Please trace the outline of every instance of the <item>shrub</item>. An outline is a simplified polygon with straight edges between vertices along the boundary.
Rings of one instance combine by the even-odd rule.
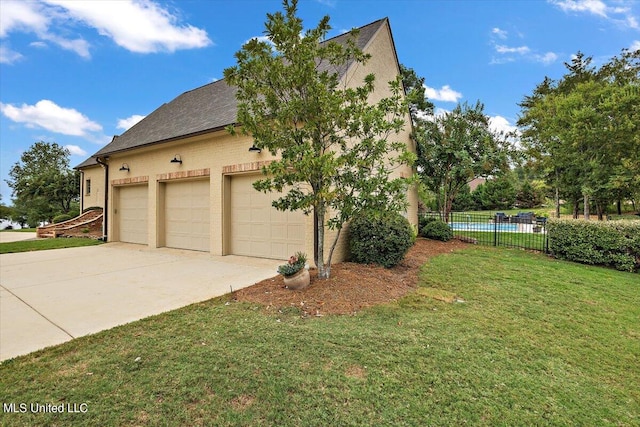
[[[576,220],[550,220],[548,226],[549,250],[554,257],[587,264],[609,266],[622,271],[640,271],[640,221],[597,222]]]
[[[398,213],[375,213],[367,212],[357,216],[350,222],[350,238],[349,247],[353,261],[366,264],[378,264],[390,268],[398,264],[404,257],[409,248],[415,243],[414,233],[408,220]]]
[[[92,206],[85,208],[83,211],[83,213],[85,213],[89,211],[96,210],[103,210],[102,207],[96,206]]]
[[[55,224],[63,222],[69,220],[73,218],[71,215],[65,214],[61,214],[56,216],[55,216],[52,221]]]
[[[438,221],[440,218],[439,219],[439,214],[435,213],[431,214],[420,215],[418,219],[418,226],[420,231],[422,231],[425,226],[430,223],[434,221]]]
[[[429,223],[422,229],[422,235],[427,238],[435,240],[448,241],[453,238],[453,232],[450,226],[444,222],[440,220],[436,220]]]

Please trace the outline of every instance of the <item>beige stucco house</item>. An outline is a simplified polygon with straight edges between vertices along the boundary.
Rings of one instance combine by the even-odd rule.
[[[286,259],[298,250],[313,254],[314,229],[312,215],[307,216],[300,212],[280,212],[270,205],[278,194],[264,194],[253,189],[252,183],[261,177],[261,167],[274,157],[269,153],[248,150],[253,145],[251,137],[230,135],[224,128],[236,122],[235,89],[221,80],[184,93],[156,110],[77,167],[81,172],[81,203],[83,209],[94,206],[104,207],[104,232],[108,240],[135,243],[153,248],[166,247],[209,252],[214,255],[230,254],[279,259]],[[364,76],[372,72],[376,75],[377,86],[372,102],[389,95],[387,83],[399,74],[399,66],[388,18],[361,27],[357,44],[373,58],[364,66],[350,66],[342,76],[346,84],[360,85]],[[417,223],[417,194],[413,190],[408,194],[409,206],[406,216],[413,224]],[[406,142],[412,151],[416,149],[410,137],[411,123],[407,113],[405,130],[394,139]],[[334,255],[335,263],[346,257],[346,238],[341,241]],[[413,173],[410,167],[394,172],[405,177]],[[344,35],[332,40],[340,42]]]

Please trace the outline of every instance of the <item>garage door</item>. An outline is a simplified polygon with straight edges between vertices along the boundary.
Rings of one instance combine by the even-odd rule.
[[[165,189],[165,243],[166,247],[203,251],[210,251],[210,210],[209,205],[210,198],[209,194],[210,190],[209,180],[167,183]]]
[[[286,259],[297,251],[303,251],[305,246],[305,215],[301,212],[279,211],[272,207],[271,202],[278,197],[273,193],[265,194],[257,191],[252,187],[252,183],[261,177],[256,175],[236,176],[231,179],[231,192],[230,196],[231,212],[230,224],[231,228],[230,250],[232,254],[248,256],[279,259]]]
[[[148,243],[148,185],[137,185],[139,186],[123,187],[119,188],[118,193],[119,202],[117,211],[119,230],[119,241],[133,243],[144,244]]]

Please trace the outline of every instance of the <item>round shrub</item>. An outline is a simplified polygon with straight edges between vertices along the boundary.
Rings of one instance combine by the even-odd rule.
[[[56,216],[55,216],[52,221],[55,224],[63,222],[69,220],[73,218],[71,215],[65,214],[61,214]]]
[[[378,264],[390,268],[398,264],[415,241],[414,233],[408,220],[398,213],[362,213],[351,220],[349,246],[353,262],[367,264]]]
[[[423,230],[424,227],[430,223],[434,221],[438,221],[439,219],[438,215],[436,214],[425,214],[419,216],[418,221],[419,230]]]
[[[450,226],[444,222],[440,220],[436,220],[429,223],[421,230],[423,236],[427,238],[435,240],[448,241],[453,238],[453,232]]]

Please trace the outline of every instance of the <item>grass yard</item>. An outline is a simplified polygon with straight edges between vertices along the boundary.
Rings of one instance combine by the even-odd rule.
[[[262,307],[221,298],[160,315],[5,362],[0,365],[0,402],[82,405],[86,413],[0,413],[0,425],[121,425],[359,426],[364,425],[450,426],[540,425],[631,426],[640,425],[640,275],[559,261],[518,250],[476,248],[431,258],[421,271],[420,288],[396,303],[376,307],[353,315],[302,319],[296,306],[269,315]]]
[[[541,233],[522,233],[502,232],[496,233],[492,232],[472,231],[454,231],[454,236],[464,236],[464,237],[476,239],[479,244],[491,246],[495,246],[496,241],[497,239],[497,246],[518,247],[541,251],[545,251],[545,235]]]
[[[56,239],[50,239],[28,240],[4,243],[0,243],[0,254],[34,251],[66,248],[98,245],[104,242],[88,238],[58,238]]]

